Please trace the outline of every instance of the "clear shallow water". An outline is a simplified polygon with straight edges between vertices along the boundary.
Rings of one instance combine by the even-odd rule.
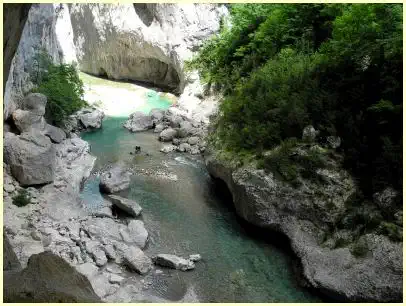
[[[82,138],[91,144],[93,155],[97,156],[95,172],[112,163],[119,161],[134,167],[140,174],[133,177],[129,190],[123,191],[121,195],[138,201],[143,208],[143,219],[150,234],[150,242],[145,252],[150,255],[161,253],[169,253],[185,256],[195,253],[200,253],[204,260],[196,264],[196,269],[189,272],[165,271],[176,288],[184,286],[193,288],[200,302],[320,302],[318,298],[313,296],[297,284],[293,275],[291,257],[287,252],[249,234],[238,222],[232,206],[224,201],[215,190],[213,182],[205,169],[203,161],[199,158],[175,153],[166,155],[158,151],[162,144],[156,141],[157,135],[150,132],[132,134],[121,126],[127,118],[105,118],[102,130],[83,134]],[[103,199],[98,190],[98,178],[95,174],[85,184],[82,197],[91,206],[97,206]],[[167,108],[170,104],[163,99],[152,95],[147,98],[147,103],[139,110],[147,112],[154,107]],[[163,292],[161,285],[162,279],[156,279],[151,287],[152,294],[161,295],[169,299],[168,292]],[[151,156],[136,156],[128,154],[139,144],[143,152],[147,152]],[[147,168],[157,175],[142,175]],[[176,297],[171,298],[176,301]]]

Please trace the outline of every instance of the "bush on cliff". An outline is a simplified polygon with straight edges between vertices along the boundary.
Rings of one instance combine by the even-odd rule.
[[[199,70],[204,81],[222,88],[224,96],[220,109],[220,115],[215,126],[215,138],[222,147],[235,152],[250,151],[255,155],[259,152],[275,148],[283,141],[292,137],[300,139],[303,127],[310,124],[320,131],[319,137],[340,136],[343,141],[339,150],[345,155],[344,165],[357,177],[363,192],[368,196],[391,185],[399,191],[402,187],[402,5],[396,4],[234,4],[231,10],[231,27],[224,26],[220,33],[204,44],[199,53],[187,66]]]
[[[34,71],[32,76],[33,82],[37,85],[32,91],[44,94],[47,98],[46,112],[45,117],[49,123],[59,126],[65,118],[87,105],[83,98],[84,91],[83,87],[83,83],[80,79],[77,70],[73,65],[65,64],[55,65],[52,61],[49,55],[43,51],[39,51],[34,65]]]

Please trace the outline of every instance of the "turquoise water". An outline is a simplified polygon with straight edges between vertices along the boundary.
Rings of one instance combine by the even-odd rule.
[[[299,286],[294,279],[292,268],[292,259],[287,252],[260,239],[256,239],[237,222],[232,206],[219,197],[200,157],[193,157],[175,153],[166,155],[158,151],[162,144],[156,140],[157,135],[150,132],[132,134],[121,126],[126,118],[106,118],[103,123],[103,128],[99,131],[83,134],[82,137],[91,144],[92,152],[97,158],[95,169],[96,173],[108,164],[120,161],[134,168],[139,174],[132,178],[130,189],[119,194],[138,201],[143,208],[143,219],[150,234],[150,241],[145,252],[149,255],[160,253],[169,253],[185,256],[195,253],[200,253],[204,259],[196,265],[196,269],[188,272],[182,272],[171,270],[165,271],[167,277],[180,286],[192,287],[200,302],[317,302],[321,301]],[[98,178],[95,174],[86,183],[82,195],[84,200],[92,206],[96,206],[101,203],[102,198],[98,190]],[[167,108],[170,104],[164,98],[151,95],[141,110],[147,112],[154,107]],[[162,280],[155,279],[151,289],[151,293],[169,298],[170,294],[161,289]],[[140,144],[143,152],[148,152],[150,156],[135,156],[128,153]],[[146,169],[156,174],[164,173],[166,175],[142,175]],[[171,296],[173,301],[181,298]]]

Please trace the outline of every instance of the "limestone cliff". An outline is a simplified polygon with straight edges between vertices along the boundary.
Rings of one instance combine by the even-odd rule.
[[[67,5],[63,4],[33,4],[29,12],[27,20],[16,52],[12,61],[7,82],[5,86],[4,101],[4,119],[8,118],[11,113],[19,107],[23,98],[33,87],[31,80],[32,75],[35,73],[35,56],[40,49],[45,49],[55,63],[67,62],[66,63],[76,62],[76,57],[73,45],[73,39]]]
[[[106,76],[113,79],[124,79],[147,82],[179,92],[183,90],[185,79],[183,71],[183,61],[191,56],[192,52],[201,44],[203,39],[219,30],[221,16],[225,15],[227,11],[224,6],[209,4],[125,4],[120,5],[106,4],[71,4],[70,11],[77,56],[81,70],[90,74]]]
[[[308,285],[336,300],[347,301],[374,301],[385,302],[402,300],[402,243],[392,242],[388,237],[375,233],[363,234],[358,241],[363,241],[366,253],[361,256],[356,256],[353,245],[329,245],[331,239],[326,239],[326,233],[346,212],[346,203],[355,189],[354,181],[348,173],[336,165],[329,169],[319,170],[318,174],[323,178],[323,184],[313,182],[308,179],[300,178],[301,184],[295,187],[277,177],[273,172],[268,173],[252,164],[237,166],[224,159],[220,151],[213,151],[206,156],[206,166],[212,176],[225,182],[232,195],[237,214],[247,221],[263,228],[283,233],[289,238],[293,251],[301,259],[303,276]],[[344,237],[352,234],[342,230],[336,230],[333,235],[338,235],[342,242]]]

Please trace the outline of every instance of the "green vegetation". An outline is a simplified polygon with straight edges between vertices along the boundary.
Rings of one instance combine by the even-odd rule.
[[[32,73],[32,82],[37,85],[32,91],[44,94],[47,98],[46,112],[45,117],[49,123],[56,125],[60,125],[64,120],[68,116],[87,105],[83,98],[84,91],[83,87],[83,83],[80,79],[76,68],[72,65],[63,64],[57,65],[53,63],[50,56],[42,50],[38,52],[36,58],[34,66],[34,73]]]
[[[366,239],[363,237],[362,237],[359,239],[353,244],[351,249],[350,250],[352,254],[356,257],[365,257],[367,254],[369,250],[369,248]]]
[[[402,4],[232,4],[231,9],[231,27],[227,27],[223,21],[222,32],[205,43],[198,55],[187,64],[188,69],[198,69],[204,81],[222,91],[225,95],[220,107],[220,115],[215,124],[215,133],[210,137],[217,148],[231,152],[248,152],[260,158],[259,167],[273,169],[287,180],[294,180],[298,171],[298,164],[304,163],[305,174],[311,177],[311,171],[319,166],[319,157],[306,157],[300,161],[281,155],[288,138],[301,138],[303,128],[311,123],[319,132],[319,141],[329,136],[340,136],[343,141],[339,150],[344,156],[344,164],[357,178],[362,191],[369,199],[373,193],[391,185],[399,191],[402,187]],[[279,147],[279,153],[265,158],[261,153]]]
[[[25,206],[30,203],[31,199],[30,195],[29,194],[25,189],[21,189],[18,194],[13,197],[12,200],[13,204],[19,207],[21,207]]]

